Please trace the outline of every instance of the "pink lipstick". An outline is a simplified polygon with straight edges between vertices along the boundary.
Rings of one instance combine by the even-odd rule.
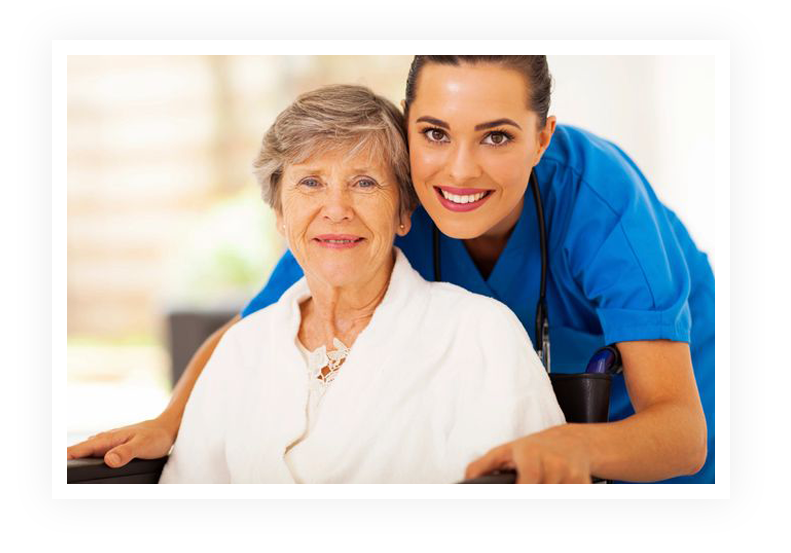
[[[469,188],[457,188],[444,186],[440,187],[434,187],[435,191],[440,202],[444,207],[452,211],[459,212],[466,212],[474,210],[483,205],[491,195],[492,190]]]

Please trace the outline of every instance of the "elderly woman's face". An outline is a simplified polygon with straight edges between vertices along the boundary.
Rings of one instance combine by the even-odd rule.
[[[399,217],[399,197],[398,184],[392,170],[381,155],[373,156],[366,152],[351,158],[343,152],[331,152],[315,156],[303,163],[287,165],[282,176],[281,193],[281,210],[277,215],[278,230],[286,237],[289,247],[307,276],[334,287],[362,285],[389,269],[388,258],[391,254],[395,234],[404,235],[409,229],[409,216]]]

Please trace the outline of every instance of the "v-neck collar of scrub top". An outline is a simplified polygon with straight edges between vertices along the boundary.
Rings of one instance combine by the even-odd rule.
[[[464,280],[463,286],[470,290],[499,300],[511,304],[504,299],[513,296],[515,284],[522,288],[520,296],[525,295],[525,308],[534,315],[535,305],[539,295],[540,277],[540,245],[535,206],[531,196],[526,191],[520,216],[488,278],[484,278],[464,244],[463,240],[450,238],[441,234],[441,251],[448,251],[448,255],[440,257],[443,267],[443,276],[448,275],[450,281]],[[456,263],[458,267],[448,267],[448,273],[445,268],[446,263]]]

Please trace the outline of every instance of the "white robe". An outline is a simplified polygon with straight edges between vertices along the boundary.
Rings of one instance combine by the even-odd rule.
[[[304,278],[288,289],[277,303],[244,318],[225,334],[197,381],[186,407],[178,436],[159,483],[450,483],[462,480],[467,464],[498,444],[565,422],[547,376],[519,320],[504,304],[447,283],[428,283],[413,269],[399,249],[387,292],[366,328],[359,334],[338,374],[322,398],[318,417],[306,438],[291,449],[285,462],[286,448],[306,433],[308,386],[307,368],[295,341],[301,320],[299,304],[311,295]]]

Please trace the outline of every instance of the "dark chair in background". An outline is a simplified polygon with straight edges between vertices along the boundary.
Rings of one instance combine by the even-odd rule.
[[[221,311],[213,310],[202,311],[194,310],[180,310],[170,312],[167,316],[168,340],[168,347],[171,359],[171,384],[174,385],[182,375],[190,359],[204,341],[214,332],[236,315],[238,311],[225,310]]]

